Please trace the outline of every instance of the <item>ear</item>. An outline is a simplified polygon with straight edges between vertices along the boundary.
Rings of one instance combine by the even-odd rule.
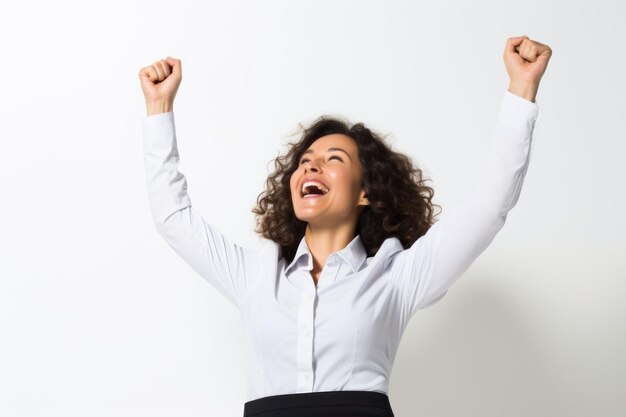
[[[359,204],[362,205],[370,205],[368,198],[367,199],[367,194],[363,191],[362,190],[361,195],[359,200]]]

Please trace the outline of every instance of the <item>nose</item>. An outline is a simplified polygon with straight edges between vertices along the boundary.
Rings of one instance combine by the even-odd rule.
[[[311,171],[318,172],[317,164],[316,160],[311,160],[305,163],[304,172],[307,173],[310,168]]]

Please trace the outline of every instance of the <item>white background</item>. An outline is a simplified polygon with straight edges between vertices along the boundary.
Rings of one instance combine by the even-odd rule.
[[[516,416],[622,416],[626,407],[626,270],[625,127],[626,115],[624,2],[618,1],[439,1],[212,1],[16,2],[4,6],[0,21],[1,150],[0,177],[0,416],[241,416],[245,397],[244,355],[238,311],[176,256],[152,226],[144,180],[140,121],[146,112],[138,76],[139,69],[169,55],[182,60],[183,78],[174,106],[181,163],[193,205],[220,230],[244,246],[259,248],[251,210],[291,132],[322,114],[342,115],[387,135],[394,148],[410,155],[433,181],[436,202],[446,210],[464,194],[488,146],[508,80],[502,56],[507,37],[524,35],[550,46],[554,52],[536,97],[542,113],[532,160],[519,201],[496,239],[439,304],[416,313],[402,340],[390,382],[390,401],[397,417]]]

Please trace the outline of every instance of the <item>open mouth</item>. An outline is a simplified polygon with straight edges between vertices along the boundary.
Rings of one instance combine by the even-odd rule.
[[[319,184],[310,183],[306,182],[301,191],[301,198],[320,198],[326,195],[330,190],[324,186]]]

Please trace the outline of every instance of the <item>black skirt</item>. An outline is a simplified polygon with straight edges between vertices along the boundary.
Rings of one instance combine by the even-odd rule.
[[[383,393],[371,391],[323,391],[317,392],[288,394],[268,396],[249,401],[244,404],[244,417],[320,417],[324,416],[341,417],[394,417],[388,396]]]

